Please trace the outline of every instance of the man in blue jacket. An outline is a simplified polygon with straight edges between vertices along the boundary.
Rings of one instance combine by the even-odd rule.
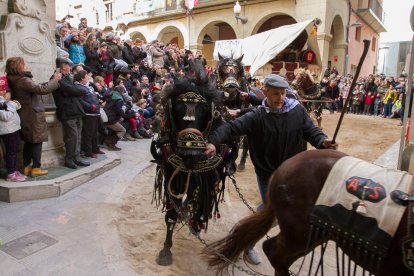
[[[258,183],[260,194],[263,202],[265,205],[268,182],[271,175],[280,165],[284,161],[305,150],[303,146],[303,139],[318,149],[336,149],[337,145],[332,143],[322,131],[317,127],[314,124],[304,108],[296,99],[286,97],[286,91],[289,87],[288,83],[282,76],[271,74],[264,79],[263,91],[266,97],[262,106],[240,117],[221,126],[212,133],[209,139],[205,153],[209,156],[216,152],[216,148],[219,144],[226,143],[236,136],[247,135],[252,162],[254,166]],[[245,252],[248,261],[256,265],[262,262],[253,247]]]

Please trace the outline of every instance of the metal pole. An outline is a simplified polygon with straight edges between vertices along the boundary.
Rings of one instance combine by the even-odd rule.
[[[413,75],[414,67],[414,33],[413,35],[409,58],[408,62],[409,62],[408,80],[406,90],[406,96],[403,121],[402,128],[400,144],[399,156],[398,163],[398,169],[408,171],[411,155],[414,149],[414,145],[412,141],[409,140],[408,134],[406,139],[407,124],[410,120],[409,115],[411,116],[410,108],[412,108],[410,102],[411,104],[412,92]]]
[[[410,50],[409,61],[408,80],[407,84],[405,105],[403,117],[403,122],[401,135],[399,155],[397,168],[408,172],[412,154],[414,151],[414,144],[410,141],[410,137],[409,128],[412,111],[411,109],[413,108],[411,103],[412,93],[413,76],[414,66],[414,33]],[[414,7],[413,5],[410,15],[410,23],[412,31],[414,32]]]

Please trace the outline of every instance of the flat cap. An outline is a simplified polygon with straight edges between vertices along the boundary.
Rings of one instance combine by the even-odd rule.
[[[56,58],[56,67],[58,68],[63,64],[67,64],[71,65],[73,63],[68,59],[63,57],[60,57]]]
[[[281,76],[279,75],[273,74],[271,74],[265,77],[263,82],[264,86],[269,86],[277,88],[288,88],[289,86],[288,82]]]

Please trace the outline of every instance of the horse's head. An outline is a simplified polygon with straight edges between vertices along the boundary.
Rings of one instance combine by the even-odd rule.
[[[167,124],[169,124],[173,135],[175,136],[176,146],[176,153],[182,160],[187,169],[192,169],[196,163],[206,158],[204,154],[206,146],[206,140],[214,115],[214,105],[219,103],[219,94],[216,88],[216,79],[209,79],[203,68],[194,63],[192,68],[196,75],[192,77],[188,76],[180,80],[176,80],[174,86],[171,86],[166,92],[163,101],[166,106],[166,118],[168,118]]]
[[[313,76],[311,74],[308,70],[301,68],[299,68],[295,73],[295,78],[293,82],[292,81],[292,86],[296,89],[300,97],[308,99],[314,99],[320,97],[320,92],[318,86],[314,80]]]
[[[232,98],[236,96],[238,91],[241,87],[242,80],[244,76],[244,70],[243,65],[241,61],[243,59],[243,55],[237,59],[233,58],[225,58],[218,54],[219,58],[219,63],[217,67],[217,73],[219,82],[222,89],[229,94],[229,98]]]

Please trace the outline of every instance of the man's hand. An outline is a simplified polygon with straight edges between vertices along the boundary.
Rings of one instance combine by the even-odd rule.
[[[209,157],[210,157],[216,153],[216,148],[213,144],[209,143],[207,143],[205,152],[203,153],[206,155]]]
[[[240,109],[235,110],[227,109],[227,112],[232,119],[234,119],[238,117],[240,113]]]
[[[326,139],[325,141],[324,139],[323,146],[326,149],[330,149],[337,150],[338,146],[338,144],[336,143],[332,143],[332,140]]]

